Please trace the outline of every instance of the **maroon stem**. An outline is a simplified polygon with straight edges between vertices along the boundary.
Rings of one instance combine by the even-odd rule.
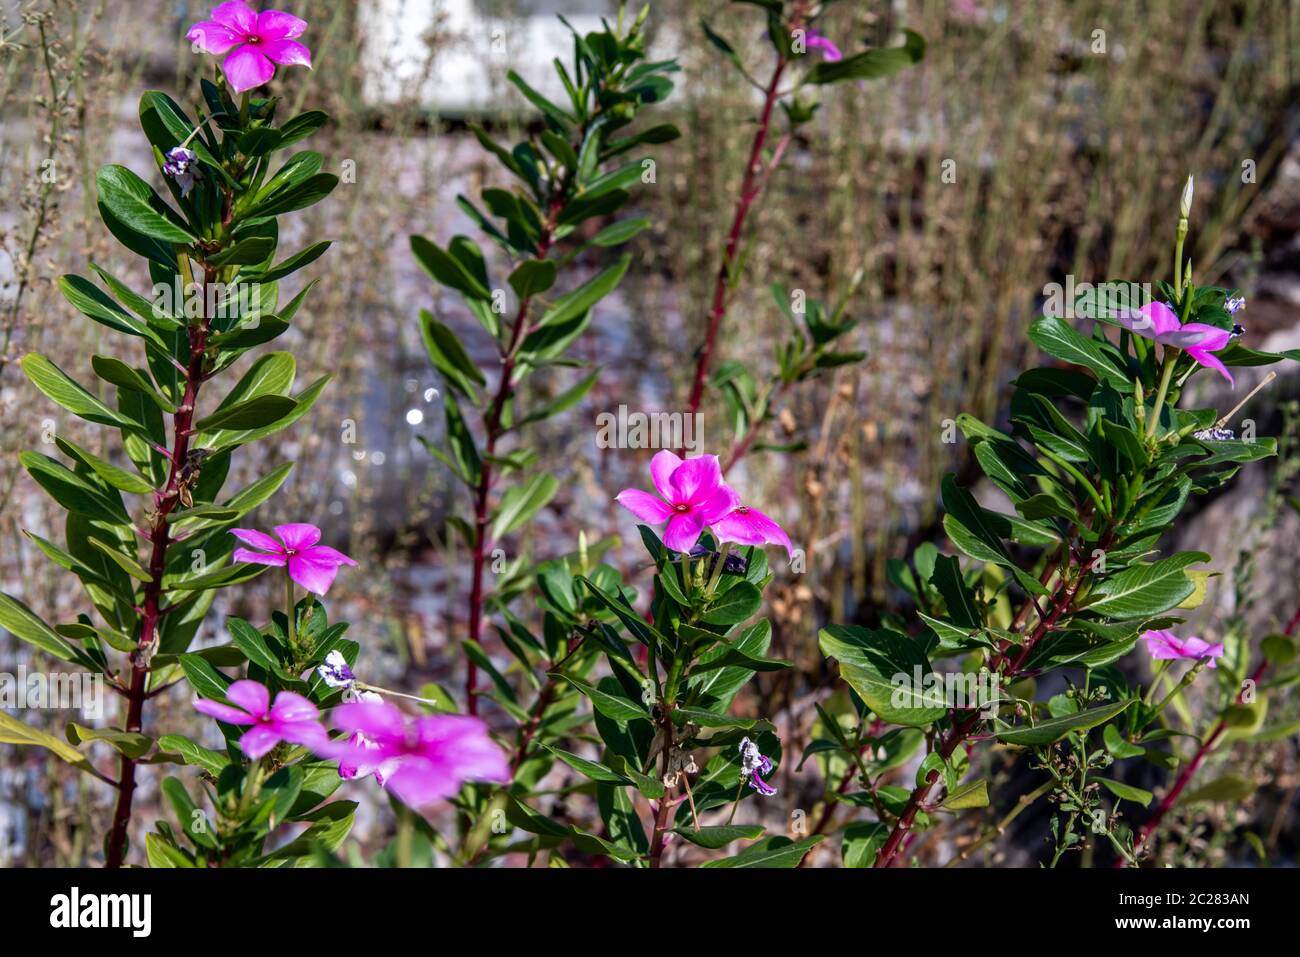
[[[1152,815],[1142,826],[1135,837],[1133,849],[1135,858],[1162,823],[1164,818],[1174,806],[1207,757],[1214,749],[1228,728],[1226,720],[1220,719],[1213,727]],[[1266,659],[1255,669],[1249,679],[1256,685],[1269,665]],[[1291,637],[1300,623],[1300,610],[1298,610],[1286,627],[1285,634]],[[1127,861],[1120,857],[1113,866],[1120,868],[1127,866]],[[1236,696],[1236,704],[1243,704],[1245,688]]]
[[[162,613],[160,607],[168,548],[171,543],[168,517],[177,507],[180,497],[180,480],[189,452],[197,394],[202,381],[209,321],[205,318],[189,328],[190,354],[185,373],[185,388],[182,400],[173,417],[174,429],[168,480],[162,492],[155,494],[155,507],[150,533],[151,553],[148,569],[151,578],[144,588],[142,622],[136,651],[131,654],[132,676],[128,694],[128,709],[124,731],[137,734],[141,730],[150,658],[156,649],[158,623]],[[122,866],[125,856],[135,784],[136,761],[123,753],[120,758],[119,791],[106,851],[106,866],[113,869]],[[205,302],[207,286],[215,280],[215,271],[207,268],[204,277]]]
[[[717,273],[705,339],[699,353],[689,400],[689,411],[692,415],[699,410],[718,334],[727,309],[727,295],[731,273],[735,265],[746,218],[763,185],[759,175],[762,169],[762,150],[770,131],[772,114],[779,97],[779,84],[788,63],[784,56],[778,54],[778,59],[765,93],[764,103],[751,148],[725,247],[725,255]]]
[[[488,545],[489,501],[493,478],[492,458],[495,454],[496,444],[504,432],[501,422],[505,406],[514,393],[513,374],[517,361],[517,354],[528,328],[528,319],[531,297],[526,297],[520,302],[506,351],[502,354],[500,378],[496,392],[485,419],[485,453],[482,457],[479,478],[474,490],[475,530],[472,563],[469,627],[469,637],[477,644],[481,640],[484,606],[484,571]],[[538,242],[537,259],[544,259],[551,247],[555,216],[563,207],[563,202],[556,201],[551,204],[550,214]],[[468,658],[466,681],[467,711],[475,716],[478,711],[476,688],[478,665]]]
[[[673,806],[672,795],[673,789],[665,784],[664,795],[660,800],[656,811],[651,845],[649,849],[649,866],[653,869],[660,868]],[[670,708],[666,706],[660,725],[664,740],[662,766],[663,776],[667,776],[669,770],[675,731],[673,727]]]

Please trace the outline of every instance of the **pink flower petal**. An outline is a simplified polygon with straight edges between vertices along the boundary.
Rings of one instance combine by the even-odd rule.
[[[321,530],[317,527],[308,523],[291,523],[274,526],[274,532],[286,548],[298,551],[306,549],[316,544],[321,539]]]
[[[200,698],[193,701],[193,707],[201,713],[224,722],[239,725],[246,725],[254,723],[255,719],[242,710],[229,705],[207,699]]]
[[[682,463],[682,459],[670,450],[661,450],[651,459],[650,470],[653,483],[662,498],[667,500],[672,498],[673,492],[673,487],[670,480],[673,473]]]
[[[412,756],[403,759],[385,781],[384,786],[406,804],[413,807],[419,807],[454,796],[464,783],[446,768],[420,756]]]
[[[320,561],[313,560],[310,552],[293,556],[288,561],[288,573],[290,578],[308,591],[324,596],[336,577],[339,566],[336,562],[326,560]]]
[[[255,761],[269,753],[282,739],[277,729],[267,725],[260,724],[251,728],[243,734],[239,740],[239,746],[248,758]]]
[[[267,83],[274,75],[275,65],[253,45],[244,44],[229,54],[223,63],[223,71],[233,91],[237,93],[242,93]]]
[[[227,699],[242,708],[255,718],[259,718],[267,714],[270,708],[270,698],[268,689],[259,682],[246,679],[234,682],[227,690],[226,695]]]
[[[282,555],[284,551],[284,547],[281,542],[266,533],[250,529],[235,528],[230,531],[236,538],[244,543],[262,551]]]
[[[357,562],[334,548],[327,546],[315,546],[302,553],[311,560],[323,563],[327,562],[339,565],[357,566]]]
[[[243,548],[237,548],[233,553],[232,558],[233,562],[256,563],[271,566],[284,566],[287,560],[283,555],[258,552]]]
[[[280,40],[268,40],[260,45],[264,55],[274,62],[286,66],[304,66],[310,69],[312,65],[311,60],[311,52],[306,46],[293,40],[284,39]]]
[[[316,721],[302,720],[304,721],[275,722],[273,726],[282,739],[308,748],[317,752],[328,750],[329,736],[323,726]]]
[[[282,691],[277,694],[273,705],[270,711],[271,717],[279,721],[289,722],[304,721],[313,721],[319,718],[319,711],[311,701],[299,694],[288,691]]]
[[[1165,337],[1164,341],[1173,346],[1189,350],[1193,348],[1208,351],[1217,351],[1225,347],[1231,339],[1230,331],[1202,323],[1189,323],[1180,327]]]
[[[1218,372],[1228,380],[1235,389],[1235,382],[1234,378],[1225,365],[1215,356],[1196,348],[1186,349],[1188,355],[1201,365]]]
[[[672,507],[658,498],[640,490],[634,489],[626,489],[618,494],[614,499],[620,504],[627,509],[640,520],[649,524],[660,524],[669,520],[675,513]]]
[[[695,546],[703,529],[703,523],[697,515],[690,513],[674,515],[667,524],[663,538],[665,546],[673,551],[688,552]]]
[[[242,34],[249,34],[255,31],[257,24],[257,13],[243,0],[230,0],[219,5],[213,10],[212,17],[214,21],[227,26]]]
[[[712,528],[721,541],[752,545],[774,544],[783,546],[792,556],[792,546],[788,536],[778,523],[756,509],[741,507],[712,524]]]
[[[405,734],[405,722],[400,710],[394,706],[385,702],[358,702],[340,705],[332,710],[331,721],[334,727],[349,733],[362,733],[374,742],[385,738],[401,740]]]
[[[693,511],[704,525],[711,525],[725,516],[740,504],[738,495],[727,485],[721,484],[704,496],[696,500]]]
[[[294,39],[302,35],[307,27],[306,21],[285,12],[274,10],[264,10],[258,15],[256,25],[256,33],[265,41]]]
[[[1153,301],[1140,308],[1138,318],[1134,320],[1133,330],[1149,338],[1157,338],[1178,329],[1180,324],[1177,316],[1165,302]]]
[[[205,21],[193,25],[186,34],[186,39],[190,42],[201,52],[214,55],[224,54],[243,40],[242,35],[222,24],[211,21]]]
[[[712,493],[721,482],[721,470],[717,455],[705,455],[684,460],[680,466],[673,472],[670,479],[673,495],[667,497],[672,503],[695,502]]]

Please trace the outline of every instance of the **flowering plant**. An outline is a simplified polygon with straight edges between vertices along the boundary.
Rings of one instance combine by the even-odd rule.
[[[261,575],[266,565],[232,563],[234,524],[281,488],[293,465],[286,462],[238,492],[223,489],[234,457],[242,446],[276,434],[308,413],[328,378],[294,392],[296,359],[286,351],[263,352],[222,395],[214,382],[248,352],[284,334],[311,288],[281,302],[278,282],[310,264],[330,248],[326,240],[284,256],[279,253],[279,217],[317,203],[333,190],[338,177],[322,171],[322,156],[309,150],[277,157],[324,125],[328,117],[315,109],[281,120],[278,97],[252,97],[257,84],[234,53],[224,72],[203,81],[192,113],[165,93],[150,90],[140,99],[139,120],[155,161],[157,188],[123,165],[105,165],[96,174],[99,214],[113,238],[141,259],[153,291],[92,264],[99,285],[80,275],[63,276],[58,285],[72,308],[139,347],[139,359],[94,354],[89,365],[100,383],[87,387],[39,353],[28,354],[20,364],[33,385],[63,410],[106,429],[117,442],[92,451],[57,433],[52,440],[62,459],[35,450],[20,456],[29,473],[68,513],[62,544],[27,532],[48,558],[78,577],[99,620],[87,615],[52,627],[19,600],[0,594],[0,625],[46,653],[99,675],[127,704],[121,729],[68,728],[69,743],[23,731],[19,738],[40,744],[118,790],[117,806],[104,848],[109,867],[124,862],[138,762],[193,759],[217,774],[216,760],[180,740],[156,739],[143,732],[145,704],[182,679],[198,686],[216,680],[213,665],[246,657],[237,643],[220,652],[187,653],[218,590]],[[75,745],[90,740],[107,743],[120,755],[116,778],[98,771]],[[265,27],[286,38],[302,34],[302,20],[268,11]],[[251,15],[242,1],[218,6],[214,19],[242,23]],[[224,43],[210,22],[193,28],[205,50]],[[286,39],[274,48],[285,55],[304,46]],[[150,845],[150,855],[173,853],[171,842]],[[180,799],[178,782],[163,785],[175,802]]]
[[[943,481],[944,528],[954,548],[976,563],[972,569],[928,544],[891,568],[891,579],[916,602],[917,622],[889,619],[879,630],[833,625],[820,632],[820,645],[853,691],[852,700],[822,714],[821,761],[843,768],[842,800],[871,806],[875,820],[848,825],[843,846],[845,863],[886,867],[904,861],[915,839],[949,813],[990,805],[989,781],[977,775],[977,743],[988,740],[1028,752],[1049,778],[1024,801],[1047,796],[1056,803],[1051,864],[1097,839],[1107,841],[1121,862],[1136,863],[1150,834],[1126,824],[1121,802],[1148,806],[1153,794],[1097,772],[1129,759],[1165,766],[1176,760],[1165,748],[1173,733],[1160,723],[1162,712],[1204,668],[1229,668],[1244,682],[1248,648],[1233,649],[1183,633],[1177,611],[1200,604],[1213,556],[1192,550],[1159,557],[1157,549],[1189,498],[1225,484],[1243,464],[1277,454],[1275,438],[1236,438],[1228,426],[1239,409],[1179,408],[1185,384],[1201,367],[1231,378],[1228,367],[1264,365],[1300,355],[1260,353],[1241,346],[1234,315],[1242,303],[1226,289],[1196,287],[1182,258],[1191,182],[1178,221],[1174,284],[1158,284],[1164,300],[1109,308],[1092,289],[1076,304],[1080,314],[1097,318],[1091,336],[1050,315],[1033,323],[1029,338],[1057,363],[1026,371],[1014,382],[1009,433],[964,415],[956,419],[984,475],[1009,500],[1013,513],[987,508],[950,476]],[[1115,664],[1139,643],[1162,667],[1147,689],[1131,687]],[[877,785],[872,777],[925,746],[913,789]],[[1053,671],[1067,675],[1067,689],[1045,701],[1033,700],[1034,687]],[[960,853],[964,860],[997,832],[989,830]],[[1177,680],[1168,667],[1178,660],[1190,665]],[[1137,288],[1112,282],[1110,291]]]

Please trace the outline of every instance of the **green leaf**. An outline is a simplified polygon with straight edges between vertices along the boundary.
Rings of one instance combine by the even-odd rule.
[[[557,271],[555,263],[550,260],[533,260],[525,260],[508,276],[508,282],[520,298],[525,299],[546,292],[555,282]]]
[[[634,784],[631,780],[600,763],[543,743],[544,748],[558,757],[565,763],[593,781],[627,785]]]
[[[160,394],[141,372],[112,357],[95,354],[92,358],[92,368],[100,378],[120,388],[140,393],[150,400],[166,413],[176,412],[176,406]]]
[[[75,723],[68,723],[65,733],[70,743],[75,746],[88,741],[98,741],[107,744],[118,752],[132,759],[140,759],[152,749],[154,742],[152,738],[138,732],[128,732],[112,729],[91,729]]]
[[[24,452],[19,455],[19,460],[36,482],[62,506],[72,512],[114,525],[128,525],[132,522],[116,492],[108,492],[85,477],[69,469],[57,460],[36,452]]]
[[[1109,778],[1099,777],[1095,779],[1105,786],[1108,790],[1118,798],[1140,804],[1144,807],[1148,806],[1154,797],[1152,792],[1139,788]]]
[[[718,825],[702,827],[698,829],[691,827],[682,827],[674,828],[674,832],[686,840],[701,847],[714,850],[722,848],[738,840],[755,840],[763,836],[765,829],[759,825]]]
[[[870,50],[832,62],[822,61],[813,66],[806,75],[806,82],[814,84],[826,84],[850,80],[867,80],[887,77],[910,65],[917,63],[924,57],[926,46],[925,40],[916,32],[904,29],[905,39],[903,46]]]
[[[758,612],[762,604],[762,594],[752,582],[742,580],[734,585],[725,593],[710,604],[703,617],[705,623],[717,625],[734,625],[746,620]]]
[[[260,428],[279,421],[296,410],[298,404],[292,397],[270,394],[254,397],[217,411],[194,424],[197,430],[209,432],[219,429],[228,430],[247,430]]]
[[[6,594],[0,592],[0,626],[15,636],[64,661],[73,662],[78,660],[78,655],[74,648],[50,627],[25,604]]]
[[[1083,711],[1044,720],[1035,725],[997,731],[995,736],[999,740],[1009,744],[1030,747],[1052,744],[1074,731],[1085,731],[1110,720],[1124,711],[1133,703],[1132,699],[1087,709]]]
[[[60,290],[67,301],[90,319],[116,331],[146,339],[161,349],[166,348],[162,338],[148,324],[144,317],[138,318],[122,309],[115,301],[86,279],[75,275],[64,275],[57,281]],[[153,304],[141,297],[134,297],[135,307],[145,312],[145,317],[154,318]],[[117,282],[100,270],[100,275],[108,281]],[[117,284],[118,289],[130,292],[123,286]]]
[[[553,498],[559,486],[558,480],[549,474],[544,473],[536,476],[526,485],[512,487],[503,495],[500,506],[493,521],[491,532],[492,538],[498,539],[516,529],[527,522]]]
[[[142,179],[124,166],[108,165],[100,168],[96,176],[99,199],[116,217],[120,222],[141,235],[165,243],[188,245],[197,241],[196,237],[182,225],[179,216],[164,203]]]
[[[841,676],[881,719],[889,723],[920,727],[936,721],[947,713],[947,706],[933,706],[925,687],[925,678],[933,669],[917,642],[889,630],[870,630],[853,626],[831,625],[819,632],[819,645],[823,654],[839,660]],[[914,679],[919,667],[922,678],[920,687]]]
[[[62,436],[55,436],[56,445],[68,456],[81,462],[107,483],[117,489],[134,494],[149,494],[154,488],[142,477],[135,473],[114,465],[96,456]]]
[[[765,839],[732,857],[706,861],[699,866],[707,868],[782,868],[789,869],[797,867],[810,850],[825,839],[825,835],[818,835],[794,842],[785,837],[777,836]]]
[[[987,787],[987,780],[982,779],[965,783],[949,791],[941,806],[947,810],[957,810],[986,807],[990,804]]]
[[[1092,597],[1097,598],[1086,606],[1089,611],[1115,618],[1136,618],[1153,616],[1176,606],[1196,591],[1196,584],[1186,571],[1190,565],[1211,561],[1211,555],[1201,552],[1185,552],[1145,565],[1131,566],[1105,580],[1094,589]]]
[[[535,324],[538,329],[554,325],[559,325],[583,315],[619,284],[630,263],[630,255],[624,255],[615,263],[578,288],[556,300]]]
[[[422,236],[411,236],[409,241],[412,251],[421,267],[439,284],[456,289],[468,297],[483,300],[491,299],[491,292],[484,283],[467,268],[461,261]]]
[[[1109,381],[1125,392],[1131,385],[1129,377],[1106,356],[1096,342],[1083,336],[1062,320],[1054,317],[1046,317],[1033,322],[1028,336],[1043,351],[1056,358],[1088,369],[1093,372],[1103,381]]]
[[[1180,806],[1204,801],[1215,802],[1238,802],[1246,800],[1255,792],[1256,788],[1252,782],[1236,774],[1226,774],[1207,783],[1185,794],[1178,802]]]
[[[596,710],[607,717],[617,720],[650,719],[649,713],[637,703],[628,698],[607,693],[581,680],[559,672],[549,674],[553,678],[559,678],[571,685],[589,699]]]
[[[620,221],[611,224],[602,229],[590,240],[590,244],[601,247],[614,247],[628,242],[642,231],[650,227],[651,223],[648,218],[637,218]]]
[[[54,402],[83,419],[120,429],[146,433],[143,426],[108,407],[46,358],[38,353],[30,353],[19,362],[23,371],[38,389]]]
[[[485,385],[486,379],[474,363],[453,331],[434,317],[428,310],[422,309],[420,313],[420,327],[423,340],[430,359],[451,387],[473,401],[477,401],[476,385]]]
[[[85,756],[65,741],[32,727],[0,710],[0,743],[27,746],[41,747],[51,751],[63,761],[86,770],[91,767]]]

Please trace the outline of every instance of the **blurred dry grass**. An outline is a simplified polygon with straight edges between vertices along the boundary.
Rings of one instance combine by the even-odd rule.
[[[853,308],[867,362],[788,400],[792,432],[814,451],[794,460],[747,460],[735,478],[797,529],[812,558],[809,574],[781,582],[774,606],[782,649],[804,667],[787,685],[764,682],[751,707],[777,709],[809,691],[826,693],[814,639],[820,622],[872,614],[893,599],[882,575],[887,560],[933,532],[939,476],[964,464],[962,446],[939,441],[941,422],[964,412],[995,419],[1009,372],[1027,349],[1023,330],[1036,311],[1045,284],[1072,274],[1080,281],[1163,276],[1177,193],[1189,170],[1198,176],[1192,254],[1199,280],[1241,285],[1266,328],[1297,323],[1296,305],[1255,296],[1259,275],[1271,266],[1256,220],[1296,129],[1298,5],[1266,1],[1188,3],[935,1],[836,5],[825,32],[854,47],[853,37],[886,43],[905,24],[930,42],[922,65],[895,81],[836,88],[789,154],[754,221],[750,268],[723,335],[723,357],[771,369],[782,321],[765,288],[771,280],[833,299],[858,268],[866,272]],[[413,444],[437,408],[423,397],[435,385],[411,319],[431,301],[474,346],[475,325],[451,299],[438,301],[407,256],[406,236],[419,231],[443,239],[466,228],[453,199],[499,177],[457,127],[429,115],[412,98],[376,110],[358,100],[366,65],[354,5],[308,0],[290,5],[310,23],[316,71],[283,71],[275,85],[291,106],[328,109],[335,125],[309,145],[325,154],[327,169],[355,162],[356,180],[295,221],[293,237],[336,239],[336,246],[306,274],[321,280],[297,326],[278,347],[293,350],[304,382],[326,371],[336,377],[312,414],[267,450],[274,460],[297,459],[287,493],[263,507],[259,522],[312,521],[365,565],[366,573],[343,575],[330,596],[333,617],[351,617],[377,668],[397,688],[443,679],[460,664],[448,650],[463,619],[463,568],[441,522],[455,492]],[[92,259],[138,280],[136,266],[111,243],[84,188],[101,162],[148,168],[134,103],[144,87],[191,90],[195,72],[211,66],[179,39],[209,4],[192,0],[33,0],[18,7],[40,22],[8,19],[0,33],[0,587],[64,621],[80,609],[67,576],[52,570],[19,531],[56,529],[59,518],[17,466],[16,451],[37,446],[49,420],[98,446],[98,437],[36,396],[12,361],[32,349],[90,381],[88,353],[123,346],[66,306],[52,281]],[[709,48],[695,23],[706,16],[763,75],[761,22],[710,0],[666,0],[654,5],[662,41],[675,42],[685,71],[667,110],[684,139],[659,152],[658,183],[639,199],[655,227],[637,240],[633,275],[601,315],[578,352],[607,369],[588,401],[542,435],[545,462],[563,478],[556,510],[518,547],[546,556],[570,549],[581,526],[594,538],[629,527],[608,506],[610,492],[636,482],[642,463],[629,454],[594,449],[594,413],[611,409],[681,406],[751,129],[753,93]],[[3,763],[41,797],[20,860],[78,864],[97,853],[85,837],[102,829],[104,793],[36,759]],[[205,634],[211,640],[224,613],[264,616],[273,598],[252,588],[220,597]],[[816,799],[810,778],[782,767],[790,807]],[[706,406],[705,434],[714,449],[730,444],[720,403]],[[810,717],[790,717],[786,754],[796,753]],[[265,462],[242,456],[230,484],[265,472]],[[10,638],[0,639],[0,664],[27,660]],[[177,699],[154,720],[184,720],[187,707]],[[1241,184],[1242,161],[1256,164],[1257,185]],[[407,424],[411,409],[430,413],[418,430]],[[54,159],[53,181],[42,180],[42,160]],[[458,40],[433,32],[429,50]]]

